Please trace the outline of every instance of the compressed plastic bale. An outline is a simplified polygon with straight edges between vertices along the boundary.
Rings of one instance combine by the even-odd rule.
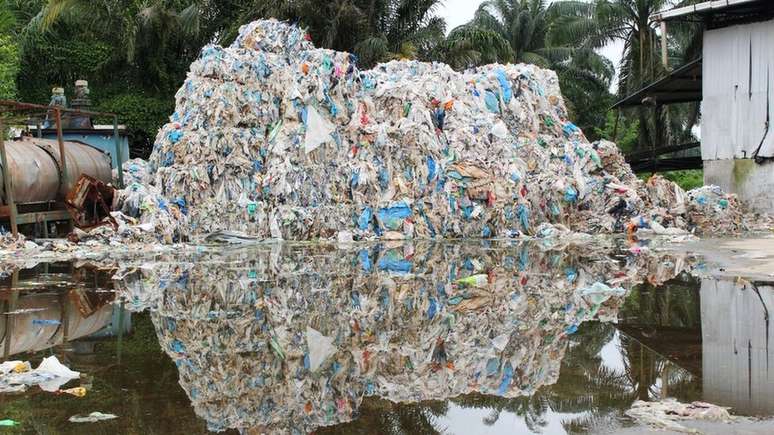
[[[313,48],[298,28],[274,21],[259,21],[242,28],[239,39],[229,48],[206,46],[177,96],[177,107],[171,122],[160,131],[151,161],[154,181],[165,196],[185,198],[191,209],[190,229],[193,234],[227,228],[265,237],[300,239],[328,236],[340,230],[352,231],[358,237],[378,237],[388,230],[402,233],[407,237],[477,237],[528,232],[543,220],[567,220],[566,189],[552,198],[528,191],[547,193],[541,179],[534,177],[549,170],[575,178],[574,165],[587,177],[596,154],[577,128],[567,121],[555,74],[529,65],[490,66],[460,74],[443,65],[414,62],[390,62],[365,73],[357,70],[348,54]],[[409,212],[388,222],[362,222],[362,209],[380,210],[400,201],[410,204]],[[533,215],[532,222],[511,223],[502,213],[506,205],[519,206]],[[245,201],[266,212],[270,219],[252,219],[244,214]],[[555,163],[555,150],[575,152],[578,147],[585,150]],[[280,49],[273,41],[288,39],[301,42]],[[514,163],[522,162],[519,182],[514,181]],[[558,213],[542,214],[547,199]],[[473,174],[458,171],[458,167],[478,168]]]

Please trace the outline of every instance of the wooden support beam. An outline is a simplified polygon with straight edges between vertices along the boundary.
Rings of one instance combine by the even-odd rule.
[[[65,189],[69,184],[68,173],[64,143],[62,129],[61,112],[57,107],[55,110],[55,117],[57,133],[57,138],[59,149],[61,162],[60,163],[62,180],[62,184]]]
[[[114,115],[113,123],[114,121],[114,139],[116,151],[116,155],[118,180],[118,188],[123,190],[124,186],[123,168],[122,170],[123,163],[122,148],[118,128],[118,117]]]
[[[691,143],[681,144],[656,148],[655,153],[656,156],[687,150],[700,147],[700,142],[693,142]],[[631,162],[650,158],[653,152],[650,149],[645,151],[641,151],[630,153],[625,156],[627,162]]]
[[[666,22],[662,20],[660,23],[661,35],[661,53],[663,66],[668,70],[668,64],[667,41],[667,29]]]
[[[12,233],[15,238],[18,234],[17,213],[14,197],[14,193],[10,168],[8,162],[5,145],[5,128],[1,118],[0,121],[0,163],[2,164],[3,174],[3,184],[6,204],[9,209],[10,224]]]

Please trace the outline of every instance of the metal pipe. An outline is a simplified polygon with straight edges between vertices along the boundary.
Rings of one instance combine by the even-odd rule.
[[[62,184],[66,186],[70,184],[68,176],[66,155],[64,147],[64,143],[62,130],[61,113],[59,109],[55,109],[55,116],[57,135],[57,140],[59,148],[60,160],[60,164],[61,176]]]
[[[17,110],[39,110],[49,112],[53,107],[43,105],[28,103],[16,102],[16,101],[0,99],[0,106],[10,107]],[[57,108],[56,110],[66,113],[78,114],[96,116],[115,116],[116,114],[108,112],[96,112],[77,109]]]
[[[117,165],[118,183],[118,187],[122,189],[124,187],[123,168],[122,148],[121,146],[118,128],[118,119],[117,115],[113,117],[114,125],[114,138],[115,144]]]
[[[667,28],[666,21],[660,21],[661,37],[661,48],[662,62],[665,69],[668,68],[667,44]]]
[[[5,134],[5,129],[1,118],[0,120],[0,163],[2,163],[3,171],[3,185],[5,196],[5,200],[6,204],[9,208],[10,214],[10,220],[11,230],[14,237],[18,236],[18,229],[16,215],[16,208],[14,198],[14,191],[12,181],[11,172],[9,168],[4,138]]]

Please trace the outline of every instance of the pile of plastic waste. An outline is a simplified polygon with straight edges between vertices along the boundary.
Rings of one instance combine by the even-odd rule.
[[[662,179],[676,202],[666,204],[663,197],[637,179],[613,142],[588,142],[581,130],[569,121],[555,72],[528,65],[489,65],[460,73],[443,64],[396,60],[367,71],[358,71],[353,54],[315,48],[302,29],[270,19],[246,24],[232,47],[206,45],[177,95],[176,111],[157,137],[147,174],[152,187],[134,182],[121,211],[132,217],[167,214],[169,218],[149,218],[167,239],[228,229],[262,237],[301,240],[336,237],[340,233],[356,239],[452,238],[465,237],[483,238],[534,235],[541,223],[561,225],[575,232],[612,233],[652,226],[691,230],[693,221],[706,228],[699,207],[686,217],[685,194],[674,184]],[[718,233],[739,229],[719,212],[704,216]],[[737,213],[737,203],[730,202],[724,212]]]
[[[717,229],[726,230],[723,232],[737,232],[749,227],[751,223],[747,221],[751,216],[745,216],[736,196],[727,194],[716,186],[706,186],[689,191],[686,195],[686,202],[687,216],[690,221],[704,232],[713,232]]]
[[[100,227],[95,231],[99,234],[90,234],[89,237],[107,240],[116,235],[119,240],[150,243],[157,242],[169,244],[184,241],[180,230],[187,227],[187,210],[185,202],[177,201],[170,201],[160,193],[160,189],[149,182],[148,163],[140,159],[134,159],[125,163],[123,167],[126,188],[117,192],[114,198],[112,215],[120,227],[115,232],[106,227]]]
[[[55,356],[52,356],[44,358],[37,368],[32,369],[29,362],[17,361],[6,361],[0,364],[0,393],[17,392],[21,392],[26,391],[29,386],[38,385],[43,391],[54,392],[59,391],[60,387],[70,381],[80,377],[80,373],[71,370],[59,362]],[[76,390],[70,394],[76,393]]]
[[[131,310],[149,309],[162,347],[179,368],[179,379],[197,414],[209,422],[210,429],[259,428],[266,433],[305,432],[354,419],[363,398],[374,396],[397,402],[436,400],[472,393],[514,397],[532,394],[538,387],[556,382],[568,339],[583,321],[615,318],[630,285],[645,280],[652,269],[669,268],[673,277],[682,263],[645,255],[625,260],[573,249],[543,251],[538,244],[491,245],[420,242],[415,243],[337,250],[318,245],[299,248],[288,245],[234,249],[227,253],[203,252],[190,262],[163,260],[141,268],[125,267],[116,276],[116,288]],[[627,261],[642,262],[630,267]]]
[[[33,242],[27,240],[24,236],[20,234],[15,237],[9,232],[4,233],[0,232],[0,252],[4,251],[13,252],[17,252],[34,249],[36,248],[36,244]]]
[[[727,407],[723,407],[704,402],[681,403],[674,399],[668,398],[660,401],[648,402],[638,400],[634,402],[631,408],[625,414],[638,422],[658,429],[688,433],[701,433],[697,430],[687,427],[680,422],[695,420],[704,420],[729,423],[743,418],[731,416]]]

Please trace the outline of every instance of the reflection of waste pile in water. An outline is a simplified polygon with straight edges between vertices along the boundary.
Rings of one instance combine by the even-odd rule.
[[[569,121],[555,72],[528,65],[488,65],[459,74],[444,64],[394,61],[363,72],[357,70],[352,54],[315,48],[300,28],[275,21],[257,21],[243,27],[232,47],[206,46],[177,95],[176,111],[157,137],[145,183],[153,182],[149,191],[138,183],[126,191],[135,215],[180,216],[180,229],[170,225],[156,226],[169,240],[220,230],[236,230],[263,237],[303,240],[333,237],[338,231],[355,237],[393,239],[411,238],[508,237],[538,233],[540,224],[562,225],[579,232],[610,233],[640,228],[688,230],[738,231],[746,226],[734,203],[725,196],[701,197],[715,219],[710,223],[699,213],[687,213],[687,195],[676,185],[660,177],[648,188],[637,179],[614,144],[603,141],[590,144],[580,130]]]
[[[542,251],[534,245],[501,245],[420,243],[415,245],[343,249],[278,246],[233,251],[221,255],[198,254],[195,263],[161,262],[139,269],[121,271],[116,286],[135,309],[150,308],[162,348],[173,358],[179,370],[180,382],[197,412],[213,429],[258,427],[270,432],[304,431],[352,420],[364,396],[378,396],[397,402],[437,400],[474,392],[507,397],[529,395],[542,385],[555,383],[568,338],[582,322],[593,319],[613,319],[630,285],[647,279],[658,280],[678,274],[683,262],[645,256],[622,258],[568,249],[564,251]]]

